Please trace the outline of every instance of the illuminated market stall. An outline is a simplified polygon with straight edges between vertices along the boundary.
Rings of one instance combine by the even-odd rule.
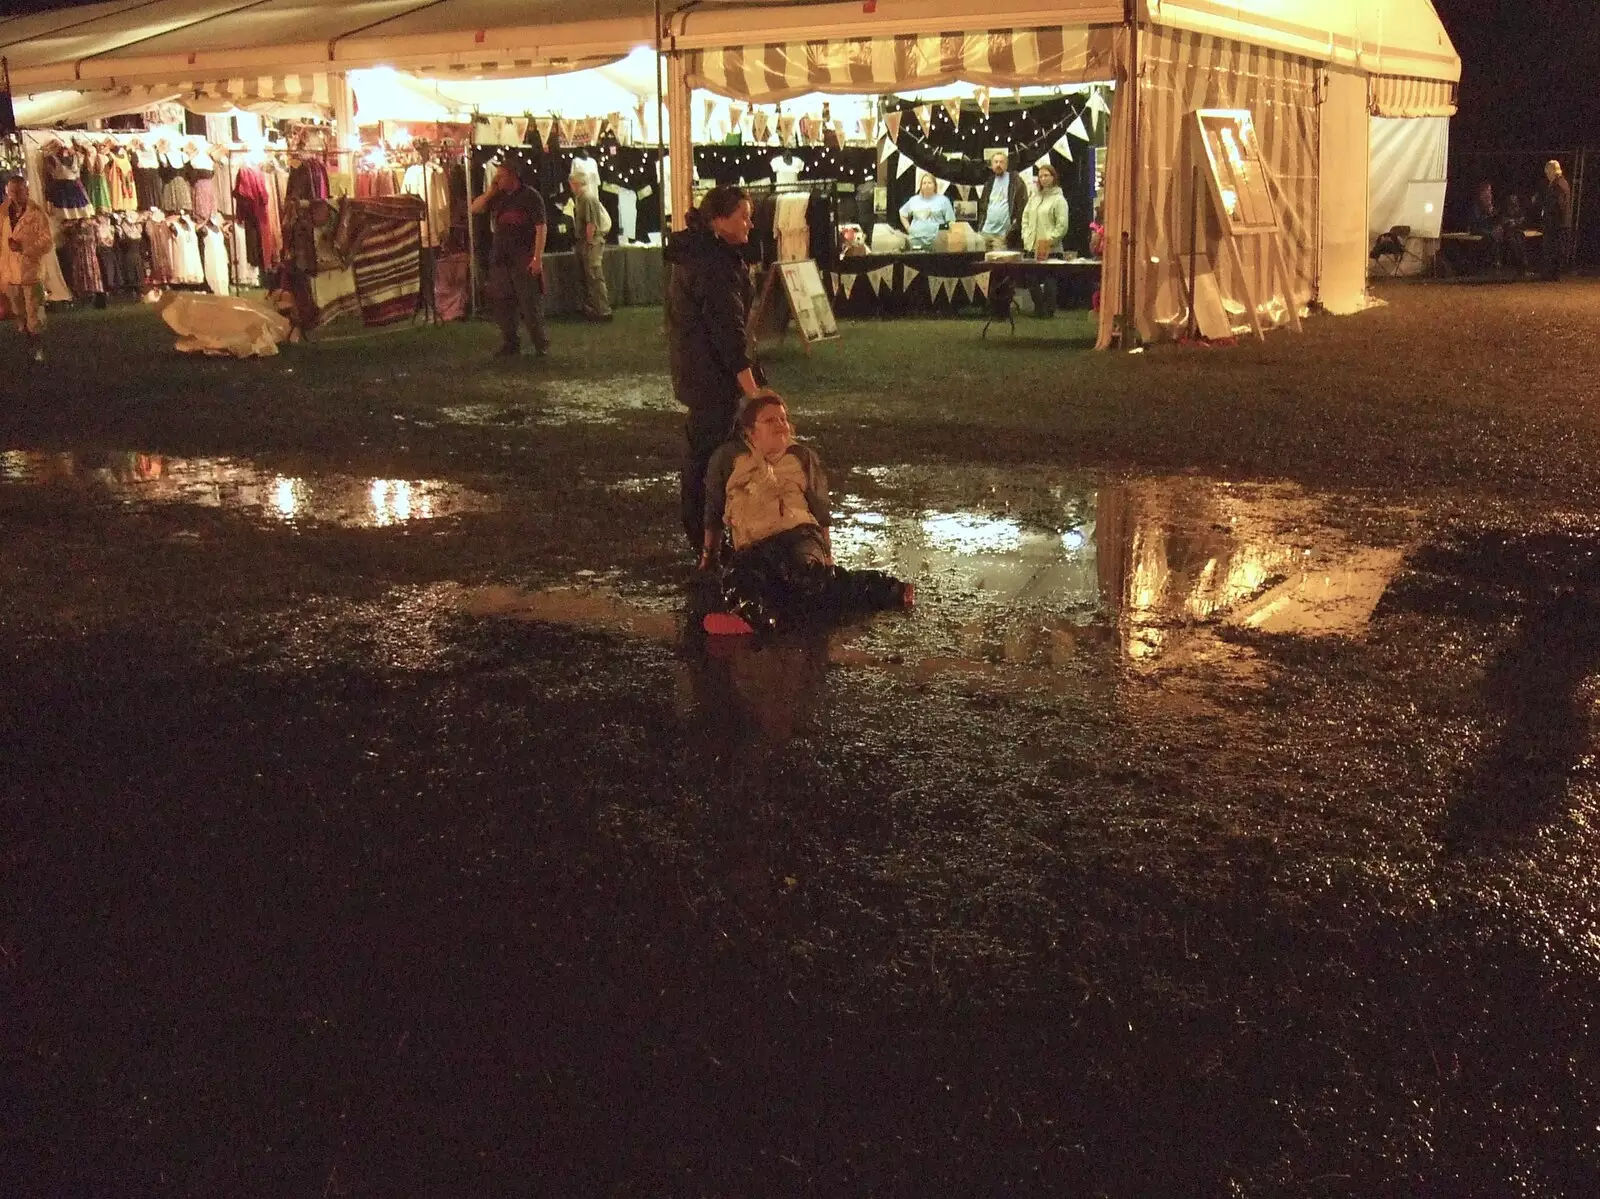
[[[1459,62],[1428,0],[1211,3],[1207,0],[890,0],[771,4],[742,0],[331,0],[111,0],[98,4],[0,20],[0,41],[21,107],[36,125],[91,120],[182,99],[182,134],[237,154],[327,174],[328,195],[422,166],[421,249],[458,254],[456,209],[433,203],[428,165],[451,167],[458,150],[468,197],[495,156],[535,157],[548,199],[561,209],[561,176],[578,159],[593,161],[621,242],[641,247],[689,208],[698,178],[761,183],[826,191],[833,231],[805,244],[845,312],[974,302],[981,268],[952,260],[928,271],[875,234],[895,231],[895,200],[925,172],[954,209],[982,179],[977,149],[1006,148],[1024,171],[1046,158],[1068,184],[1069,253],[1088,258],[1088,218],[1104,203],[1099,343],[1128,345],[1192,333],[1201,310],[1226,333],[1293,325],[1311,307],[1347,313],[1365,305],[1374,194],[1392,195],[1395,172],[1418,171],[1419,155],[1386,155],[1380,180],[1373,120],[1440,122],[1452,113]],[[612,98],[577,105],[543,100],[530,82],[512,100],[474,100],[456,90],[469,84],[575,78],[611,69]],[[317,109],[283,143],[197,122],[273,105]],[[376,111],[360,100],[360,72],[378,70],[367,91],[400,83],[424,109]],[[1230,114],[1228,132],[1196,123],[1200,110]],[[948,221],[942,253],[960,255],[958,221]],[[471,124],[460,146],[445,129]],[[671,181],[664,196],[651,168]]]

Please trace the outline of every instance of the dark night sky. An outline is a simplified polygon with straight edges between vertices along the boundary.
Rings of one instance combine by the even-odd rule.
[[[1540,150],[1566,149],[1590,142],[1600,148],[1600,4],[1595,0],[1435,0],[1435,5],[1463,61],[1460,111],[1452,130],[1452,139],[1460,144],[1513,145]]]
[[[1518,145],[1533,149],[1564,149],[1588,142],[1600,147],[1600,0],[1434,0],[1463,60],[1461,107],[1452,138],[1465,144]],[[0,14],[68,6],[54,0],[0,0]]]

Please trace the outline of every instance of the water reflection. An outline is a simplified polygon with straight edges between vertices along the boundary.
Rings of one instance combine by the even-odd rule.
[[[180,503],[235,510],[282,522],[326,522],[345,526],[382,528],[485,510],[493,506],[488,497],[440,480],[370,479],[338,474],[285,475],[244,460],[220,457],[180,457],[132,452],[95,454],[12,451],[0,452],[0,483],[27,485],[74,485],[102,491],[126,503]]]
[[[1012,688],[1070,691],[1113,665],[1160,671],[1197,665],[1225,666],[1232,681],[1251,677],[1252,649],[1217,633],[1228,627],[1308,635],[1361,635],[1403,558],[1404,548],[1365,544],[1339,522],[1335,500],[1286,485],[1238,486],[1201,479],[1135,479],[1080,487],[1061,485],[1017,497],[1012,509],[928,509],[887,496],[842,495],[833,534],[835,555],[844,566],[883,568],[919,583],[920,608],[913,619],[883,619],[845,627],[809,649],[827,662],[874,668],[913,681],[968,677]],[[810,657],[793,659],[745,638],[711,646],[733,659],[691,667],[714,675],[765,740],[782,739],[804,724],[816,705],[787,687],[816,684]],[[681,607],[650,609],[606,590],[562,590],[480,597],[473,610],[671,641],[680,637]],[[1394,527],[1409,530],[1409,518],[1396,513]],[[881,478],[892,493],[894,475]]]

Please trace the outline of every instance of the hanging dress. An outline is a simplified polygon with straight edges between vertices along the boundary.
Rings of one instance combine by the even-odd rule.
[[[115,221],[108,213],[101,213],[93,222],[99,267],[104,291],[110,293],[121,289],[125,285],[121,275],[121,264],[116,248],[117,242]]]
[[[145,233],[148,243],[150,262],[149,282],[153,285],[166,285],[177,281],[176,266],[176,236],[172,225],[165,220],[151,219],[145,223]]]
[[[119,147],[105,157],[105,175],[109,190],[111,210],[116,213],[125,213],[137,210],[138,202],[131,162],[125,150]]]
[[[124,215],[119,218],[116,225],[117,247],[120,277],[124,288],[140,288],[148,275],[143,220],[133,215]]]
[[[95,221],[82,219],[65,227],[67,280],[77,297],[102,294],[105,288],[101,274]]]
[[[105,213],[111,211],[112,205],[111,191],[105,172],[105,165],[110,155],[89,147],[80,153],[80,162],[87,195],[91,204],[98,212]]]
[[[202,257],[204,278],[211,292],[218,295],[230,295],[230,280],[228,255],[225,231],[209,223],[202,227]]]
[[[157,151],[141,145],[137,149],[133,163],[133,176],[137,209],[144,211],[161,208],[162,182]]]
[[[192,199],[192,209],[197,220],[205,222],[218,210],[215,180],[215,168],[208,149],[202,148],[190,159],[188,167]]]
[[[179,217],[172,223],[175,239],[175,267],[176,281],[181,284],[197,285],[206,283],[204,264],[201,255],[197,229],[191,220],[186,217]]]
[[[181,151],[170,151],[163,157],[160,169],[162,187],[160,207],[167,213],[172,214],[189,211],[193,209],[193,196],[185,173],[186,159]]]
[[[43,158],[47,203],[54,214],[65,220],[81,220],[94,216],[94,211],[80,178],[81,172],[78,160],[70,149],[57,154],[46,154]]]

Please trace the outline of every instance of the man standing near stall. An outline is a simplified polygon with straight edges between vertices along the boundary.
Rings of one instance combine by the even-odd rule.
[[[1021,246],[1020,226],[1027,199],[1027,188],[1020,175],[1010,170],[1008,152],[995,150],[990,159],[992,177],[982,185],[978,201],[977,222],[987,250],[1014,248]]]
[[[25,180],[13,177],[5,183],[4,202],[0,206],[0,286],[19,330],[27,341],[30,357],[36,362],[43,363],[42,331],[45,319],[45,300],[41,274],[41,265],[45,255],[53,251],[54,243],[48,217],[43,207],[30,199]]]
[[[575,166],[568,181],[573,198],[573,227],[580,270],[581,308],[586,319],[592,321],[609,321],[613,318],[603,266],[603,255],[606,238],[612,227],[610,215],[592,190],[587,172]]]
[[[543,200],[536,190],[525,185],[512,164],[503,161],[497,169],[492,189],[472,202],[471,211],[475,214],[488,212],[492,232],[490,270],[486,287],[503,340],[496,356],[519,355],[518,315],[525,324],[538,356],[548,353],[549,341],[544,322],[543,299],[545,287],[543,257],[547,234],[546,212]]]
[[[1541,194],[1542,203],[1546,278],[1557,282],[1569,264],[1572,251],[1573,231],[1572,190],[1559,161],[1552,159],[1545,164],[1546,185]]]

